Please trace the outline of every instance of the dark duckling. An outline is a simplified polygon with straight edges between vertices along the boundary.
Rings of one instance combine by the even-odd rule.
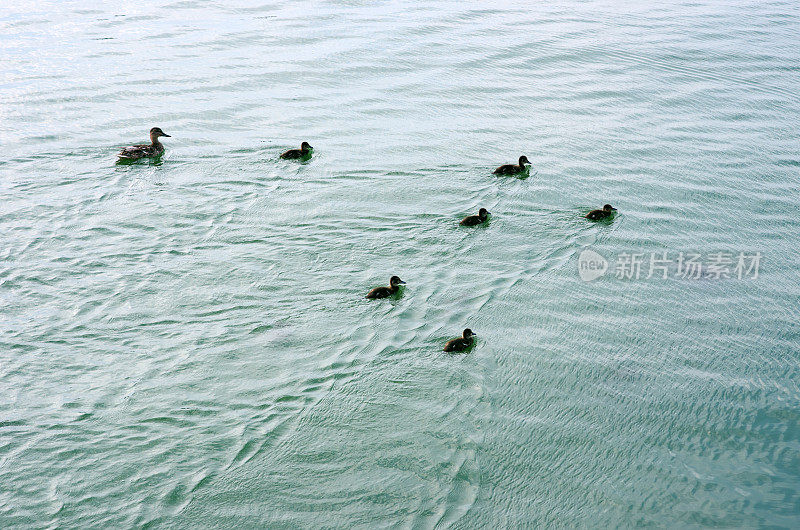
[[[291,149],[287,151],[280,155],[280,159],[302,159],[310,157],[312,152],[313,148],[309,143],[304,141],[301,145],[301,149]]]
[[[150,130],[150,136],[151,144],[143,144],[126,147],[121,150],[118,155],[119,159],[124,160],[135,160],[143,158],[152,158],[161,156],[164,152],[164,146],[158,141],[159,137],[170,137],[158,127],[155,127]]]
[[[448,341],[444,347],[443,351],[448,352],[462,352],[468,350],[473,346],[475,334],[473,333],[471,329],[468,328],[463,331],[462,337]]]
[[[487,222],[490,214],[485,208],[480,208],[478,215],[468,216],[463,219],[460,223],[461,226],[476,226]]]
[[[405,285],[406,282],[402,281],[398,276],[392,276],[390,279],[390,287],[378,287],[371,290],[369,292],[365,297],[369,299],[376,299],[385,298],[394,295],[399,291],[400,285]]]
[[[528,157],[524,156],[520,156],[518,164],[509,164],[503,165],[494,170],[494,174],[500,174],[511,175],[523,173],[527,173],[529,171],[529,167],[525,165],[529,165],[532,163],[526,158]]]
[[[594,221],[602,220],[611,218],[617,210],[609,204],[605,204],[602,210],[593,210],[588,213],[584,218]]]

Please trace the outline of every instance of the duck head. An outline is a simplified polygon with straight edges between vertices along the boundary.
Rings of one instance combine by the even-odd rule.
[[[476,336],[472,331],[471,329],[467,328],[463,331],[462,337],[465,339],[469,339]]]
[[[171,136],[165,133],[158,127],[155,127],[150,130],[150,138],[153,143],[157,142],[159,137],[171,137]]]
[[[603,211],[608,212],[615,212],[618,210],[609,204],[605,204],[603,207]]]
[[[403,281],[397,276],[392,276],[390,279],[390,285],[392,288],[396,288],[400,285],[404,285],[407,283]]]
[[[308,142],[304,141],[301,145],[301,151],[306,152],[312,150],[313,150],[313,148]]]
[[[491,214],[484,208],[480,208],[478,215],[480,219],[485,221],[488,217]]]
[[[522,166],[527,165],[531,165],[531,162],[529,161],[525,155],[519,157],[519,165]]]

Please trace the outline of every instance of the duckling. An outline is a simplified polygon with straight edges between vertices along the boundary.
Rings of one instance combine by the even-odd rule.
[[[151,145],[143,144],[126,147],[121,150],[118,155],[120,160],[135,160],[143,158],[153,158],[161,156],[164,152],[164,147],[158,140],[159,137],[172,137],[164,133],[159,127],[155,127],[150,130],[150,134]]]
[[[494,170],[494,174],[514,175],[515,174],[526,173],[529,171],[529,167],[526,164],[530,165],[531,163],[525,155],[519,157],[519,161],[518,165],[510,164],[503,165]]]
[[[602,210],[598,210],[598,209],[590,211],[584,218],[594,221],[602,220],[611,218],[617,210],[609,204],[604,205]]]
[[[390,279],[390,286],[388,287],[383,286],[375,288],[369,291],[365,298],[372,299],[376,299],[385,298],[395,294],[399,291],[399,285],[405,285],[406,282],[402,281],[398,276],[392,276]]]
[[[462,352],[468,350],[473,346],[475,334],[473,333],[471,329],[468,328],[463,331],[462,337],[448,341],[444,347],[443,351],[448,352]]]
[[[490,213],[484,208],[480,208],[477,216],[474,215],[465,217],[460,223],[461,226],[474,226],[482,224],[488,221]]]
[[[304,141],[301,145],[301,149],[291,149],[287,151],[280,155],[280,159],[305,159],[310,157],[312,152],[313,148],[309,143]]]

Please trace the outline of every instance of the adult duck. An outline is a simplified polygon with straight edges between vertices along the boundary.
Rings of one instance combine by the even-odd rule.
[[[143,158],[154,158],[159,157],[164,154],[165,149],[159,140],[160,137],[172,137],[165,133],[158,127],[155,127],[150,130],[150,136],[151,144],[142,144],[126,147],[121,150],[118,155],[120,160],[135,160]]]

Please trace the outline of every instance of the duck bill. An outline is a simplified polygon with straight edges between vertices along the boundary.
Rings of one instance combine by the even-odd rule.
[[[406,285],[406,282],[401,280],[401,281],[398,282],[398,285]]]
[[[172,136],[167,134],[163,134],[161,136],[166,137],[170,137]]]

